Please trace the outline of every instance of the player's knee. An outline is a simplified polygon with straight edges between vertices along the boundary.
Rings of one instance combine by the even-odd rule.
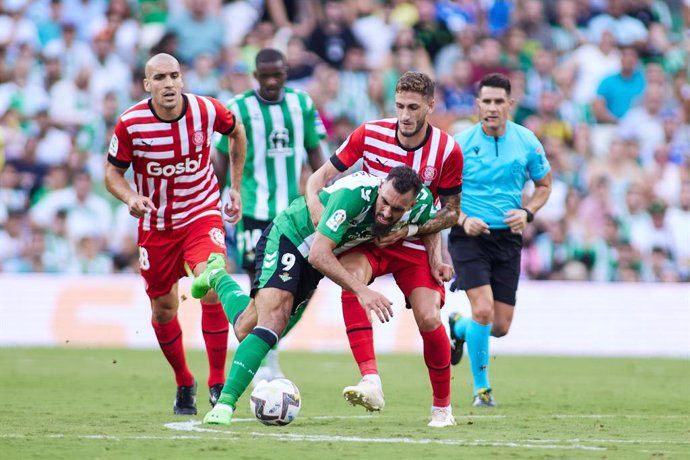
[[[472,307],[472,316],[475,321],[482,324],[488,324],[493,322],[494,317],[493,313],[493,309],[489,304],[479,304]]]
[[[509,324],[499,323],[494,323],[491,332],[492,336],[498,338],[503,337],[508,334],[509,330]]]

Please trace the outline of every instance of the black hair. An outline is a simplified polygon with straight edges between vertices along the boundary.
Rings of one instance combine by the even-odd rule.
[[[398,166],[393,168],[392,168],[388,174],[386,181],[391,181],[394,188],[398,193],[403,194],[413,191],[414,196],[416,197],[423,185],[419,176],[413,169],[407,166]]]
[[[501,88],[505,90],[507,95],[510,96],[511,92],[511,84],[509,79],[506,75],[498,73],[491,73],[482,78],[478,86],[478,92],[480,92],[483,87]]]
[[[285,56],[279,51],[275,49],[271,48],[264,48],[258,52],[255,59],[255,63],[257,67],[261,63],[274,63],[279,61],[286,62]]]

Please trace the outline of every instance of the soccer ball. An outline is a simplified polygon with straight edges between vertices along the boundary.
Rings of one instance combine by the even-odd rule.
[[[250,410],[260,422],[266,425],[286,425],[292,422],[297,416],[301,407],[301,398],[300,393],[296,385],[291,381],[285,378],[278,378],[270,380],[263,380],[253,389],[250,399]]]

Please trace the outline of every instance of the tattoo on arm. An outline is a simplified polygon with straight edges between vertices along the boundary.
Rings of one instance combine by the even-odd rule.
[[[422,234],[421,235],[434,233],[444,229],[449,228],[456,224],[458,220],[460,212],[460,194],[447,196],[441,196],[442,209],[437,212],[435,217],[419,227],[417,234]]]

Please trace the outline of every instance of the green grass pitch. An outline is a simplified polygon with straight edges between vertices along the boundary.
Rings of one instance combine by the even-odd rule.
[[[452,399],[458,426],[435,430],[426,426],[430,408],[430,386],[421,355],[380,355],[379,362],[387,404],[383,413],[368,415],[362,408],[349,407],[341,397],[342,388],[359,380],[353,359],[346,354],[282,353],[282,368],[301,390],[304,405],[297,420],[287,427],[266,427],[251,418],[247,395],[240,400],[234,423],[227,428],[199,424],[208,407],[205,358],[202,352],[188,352],[189,364],[199,380],[198,417],[173,417],[174,380],[166,362],[158,350],[78,349],[68,347],[38,349],[0,348],[0,458],[5,459],[373,459],[594,458],[601,459],[690,458],[690,360],[676,359],[626,359],[496,356],[491,363],[492,383],[499,406],[492,410],[472,408],[469,372],[465,361],[453,369]]]

